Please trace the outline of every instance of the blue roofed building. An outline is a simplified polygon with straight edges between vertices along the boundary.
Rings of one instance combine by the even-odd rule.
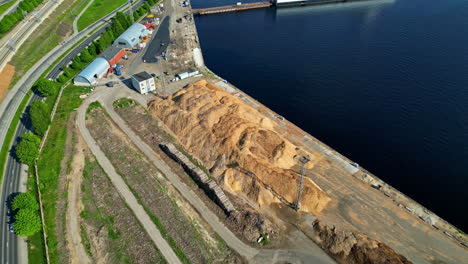
[[[95,84],[97,79],[101,77],[107,72],[110,67],[110,66],[107,60],[103,58],[99,57],[92,62],[74,78],[74,83],[75,85],[86,86],[91,86]]]
[[[140,41],[144,36],[148,34],[148,32],[145,26],[141,24],[137,23],[136,23],[131,26],[114,41],[113,46],[127,49],[131,49],[135,47],[136,45],[140,43]]]

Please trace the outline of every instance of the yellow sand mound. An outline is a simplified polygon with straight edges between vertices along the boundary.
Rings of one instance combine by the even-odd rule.
[[[241,192],[260,205],[268,205],[279,201],[272,193],[276,193],[292,204],[296,199],[299,174],[298,157],[302,155],[308,155],[311,159],[307,167],[312,167],[317,157],[299,148],[275,131],[277,127],[272,121],[238,98],[205,81],[201,80],[178,92],[166,100],[157,99],[149,103],[149,112],[163,121],[167,128],[175,134],[187,150],[214,172],[214,177],[222,177],[223,182],[232,192]],[[301,210],[318,214],[331,199],[307,177],[304,182],[303,195],[301,201]],[[265,190],[265,186],[270,187],[272,191]]]

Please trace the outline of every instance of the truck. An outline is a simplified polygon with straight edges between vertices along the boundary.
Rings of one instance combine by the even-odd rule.
[[[115,72],[116,75],[119,76],[122,74],[120,70],[123,66],[121,65],[119,65],[114,68]]]

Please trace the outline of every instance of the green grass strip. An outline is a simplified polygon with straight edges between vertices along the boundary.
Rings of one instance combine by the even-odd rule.
[[[0,5],[0,15],[2,14],[15,3],[19,0],[13,0],[9,2],[2,5]]]
[[[81,87],[70,85],[64,88],[64,89],[53,120],[49,130],[49,134],[41,154],[37,162],[42,197],[42,201],[44,206],[44,215],[45,219],[47,236],[48,238],[49,256],[51,263],[58,263],[58,243],[56,233],[56,203],[58,199],[57,191],[62,158],[63,160],[67,133],[67,123],[71,113],[77,109],[81,104],[83,100],[79,98],[80,95],[89,92],[90,87]]]
[[[128,1],[125,0],[95,0],[86,10],[81,16],[77,22],[78,30],[80,31],[113,11]]]
[[[23,112],[26,106],[32,95],[32,90],[30,90],[23,99],[18,108],[14,116],[6,134],[5,137],[2,147],[0,151],[0,183],[2,182],[6,163],[6,158],[7,158],[11,143],[16,132],[16,129],[20,121]]]

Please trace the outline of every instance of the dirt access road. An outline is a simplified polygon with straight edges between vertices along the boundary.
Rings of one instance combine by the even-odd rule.
[[[126,124],[114,110],[112,104],[115,100],[124,97],[129,97],[135,100],[144,106],[147,104],[147,97],[139,95],[132,91],[123,87],[123,85],[119,85],[111,89],[103,87],[98,87],[85,101],[78,111],[78,115],[77,124],[85,140],[103,168],[112,178],[116,178],[117,182],[112,179],[114,184],[122,184],[126,186],[116,186],[121,192],[128,188],[117,173],[91,136],[85,125],[85,120],[86,110],[91,102],[98,101],[102,104],[111,118],[137,147],[160,170],[180,193],[207,222],[226,243],[230,247],[248,260],[253,263],[274,263],[278,262],[299,263],[334,263],[336,262],[311,241],[305,245],[303,249],[265,250],[261,250],[250,247],[237,238],[221,221],[196,195],[189,187],[184,184],[165,162],[157,158],[152,149],[139,138]],[[147,215],[143,211],[143,214],[135,213],[142,222]],[[141,207],[135,200],[132,206]],[[163,250],[158,242],[158,246],[162,252]],[[128,195],[134,198],[133,193]],[[124,195],[127,202],[128,198]]]
[[[67,239],[71,263],[91,263],[91,262],[82,244],[80,233],[80,214],[82,206],[80,199],[82,172],[85,165],[85,158],[83,144],[81,137],[77,137],[77,142],[75,147],[76,151],[71,164],[72,171],[67,175],[68,181],[68,204],[66,216],[67,230]]]
[[[117,190],[138,219],[155,244],[169,263],[181,264],[181,262],[167,242],[162,236],[159,230],[140,204],[120,175],[116,171],[110,162],[92,137],[85,124],[86,115],[86,111],[90,103],[99,99],[100,93],[94,93],[91,97],[84,101],[78,111],[76,124],[86,143],[89,147]]]

